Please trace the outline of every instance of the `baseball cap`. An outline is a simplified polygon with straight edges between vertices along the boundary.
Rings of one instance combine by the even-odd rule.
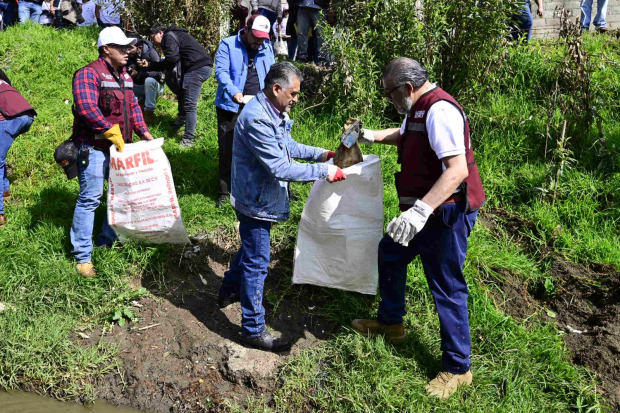
[[[114,26],[103,29],[100,33],[98,40],[98,47],[111,44],[122,46],[132,45],[136,43],[137,39],[133,39],[126,37],[123,31],[118,27]]]
[[[78,174],[78,165],[77,161],[79,150],[79,145],[73,140],[69,139],[60,144],[55,150],[54,154],[54,158],[56,162],[64,171],[68,179],[74,179]]]
[[[252,33],[255,37],[265,39],[269,39],[270,37],[269,31],[271,26],[269,20],[265,16],[257,15],[250,18],[247,23],[248,27],[252,30]]]

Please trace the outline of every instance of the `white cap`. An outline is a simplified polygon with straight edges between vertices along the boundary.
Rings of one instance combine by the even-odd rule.
[[[269,39],[270,35],[269,36],[270,26],[271,26],[269,20],[265,16],[261,15],[256,15],[251,28],[253,35],[259,38]]]
[[[127,38],[123,31],[118,27],[114,26],[103,29],[100,33],[98,39],[98,47],[106,45],[113,44],[123,46],[132,45],[136,43],[137,39],[133,38]]]

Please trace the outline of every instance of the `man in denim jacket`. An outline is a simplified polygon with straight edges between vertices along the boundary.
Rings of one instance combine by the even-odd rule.
[[[273,351],[283,350],[290,347],[290,343],[276,338],[266,329],[264,320],[265,310],[262,304],[264,281],[267,275],[270,258],[270,230],[273,222],[286,221],[290,216],[289,197],[289,182],[303,182],[327,179],[331,183],[347,178],[338,166],[322,163],[332,158],[335,152],[300,144],[293,140],[290,133],[293,122],[289,118],[287,113],[297,101],[303,75],[295,66],[288,62],[281,62],[273,65],[265,79],[265,88],[245,106],[238,119],[234,132],[231,203],[235,209],[240,223],[239,228],[242,244],[229,270],[225,273],[218,300],[219,307],[223,308],[236,301],[241,301],[242,315],[242,339],[257,348]],[[321,163],[293,163],[294,158]]]

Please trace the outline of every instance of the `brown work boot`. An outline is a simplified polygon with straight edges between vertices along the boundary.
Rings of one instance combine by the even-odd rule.
[[[143,111],[144,119],[145,123],[151,123],[155,119],[155,115],[153,110],[145,110]]]
[[[77,264],[76,268],[77,270],[80,274],[81,275],[86,278],[91,278],[95,276],[96,272],[92,262],[88,262],[84,263],[81,263]]]
[[[6,226],[7,222],[6,218],[4,214],[3,214],[1,215],[0,216],[0,227]]]
[[[11,197],[10,190],[7,190],[3,192],[3,200],[6,200],[10,198]]]
[[[456,391],[459,386],[469,386],[472,382],[472,373],[469,371],[463,374],[455,374],[443,371],[440,371],[435,379],[431,380],[425,388],[428,394],[443,399],[447,399],[450,395]]]
[[[382,324],[375,319],[370,320],[368,319],[354,319],[351,324],[352,328],[357,332],[368,337],[372,337],[383,336],[385,340],[392,342],[394,344],[402,344],[406,338],[406,334],[404,330],[404,323],[392,325]]]

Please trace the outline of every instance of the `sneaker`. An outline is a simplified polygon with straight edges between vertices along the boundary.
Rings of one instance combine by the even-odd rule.
[[[277,338],[265,327],[261,336],[253,338],[246,337],[242,336],[241,340],[253,347],[263,350],[269,351],[276,352],[282,351],[290,349],[292,344],[288,341]]]
[[[469,371],[463,374],[455,374],[443,371],[441,370],[435,379],[431,380],[425,388],[428,394],[442,399],[446,399],[457,390],[459,386],[467,386],[471,385],[473,377],[471,371]]]
[[[77,264],[76,268],[78,272],[81,275],[86,278],[91,278],[95,276],[96,272],[92,262],[87,262],[85,263],[81,263]]]
[[[183,127],[185,124],[185,118],[183,117],[177,117],[177,119],[172,123],[172,127],[177,128]]]
[[[149,124],[153,122],[155,118],[155,114],[153,110],[144,110],[143,113],[145,123]]]
[[[240,301],[240,295],[238,294],[232,293],[234,294],[226,295],[218,295],[218,307],[221,309],[225,308],[234,303]]]
[[[189,139],[185,138],[181,140],[180,145],[183,147],[187,148],[191,148],[194,144],[194,140],[193,139]]]
[[[376,320],[362,319],[356,319],[352,321],[351,325],[354,330],[359,333],[370,338],[379,336],[383,336],[385,340],[393,343],[394,344],[402,344],[406,338],[406,334],[404,330],[404,323],[392,325],[382,324]]]
[[[216,203],[216,208],[219,208],[227,204],[228,203],[230,199],[230,195],[220,195],[217,200]]]
[[[10,190],[8,190],[3,192],[3,200],[6,200],[10,198],[11,197]]]
[[[0,215],[0,227],[2,227],[6,225],[7,224],[7,220],[4,214]]]

